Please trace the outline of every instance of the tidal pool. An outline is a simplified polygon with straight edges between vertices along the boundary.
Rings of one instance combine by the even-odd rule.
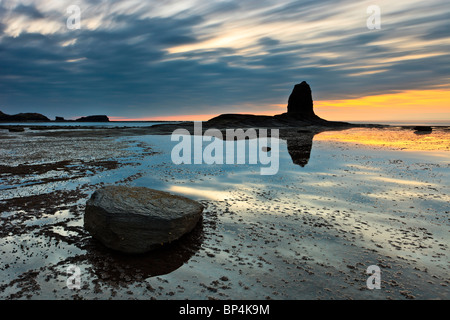
[[[300,145],[289,140],[279,140],[278,171],[275,175],[260,175],[261,164],[173,164],[171,152],[177,143],[168,136],[155,135],[97,139],[88,144],[81,138],[30,137],[19,133],[2,139],[0,182],[0,204],[2,232],[0,236],[0,297],[4,299],[210,299],[448,299],[450,293],[448,276],[449,256],[450,150],[450,132],[442,128],[427,135],[410,136],[413,132],[397,128],[383,129],[357,129],[319,133]],[[191,234],[161,250],[140,256],[124,256],[106,249],[82,229],[84,204],[94,190],[105,184],[123,184],[148,187],[188,196],[205,204],[204,219]],[[375,265],[381,269],[381,289],[367,289],[368,267]],[[80,269],[81,289],[68,289],[69,265]],[[16,166],[27,165],[19,170],[7,165],[12,162]],[[48,164],[44,168],[32,167],[37,164]],[[408,145],[398,145],[403,138]]]

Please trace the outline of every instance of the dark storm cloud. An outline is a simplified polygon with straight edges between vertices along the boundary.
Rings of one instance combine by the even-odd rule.
[[[390,91],[433,87],[449,77],[448,55],[427,56],[428,52],[448,51],[450,45],[446,44],[433,48],[419,48],[409,51],[392,47],[389,43],[413,34],[414,23],[404,17],[409,10],[392,12],[392,19],[404,19],[384,26],[381,30],[368,30],[365,26],[365,7],[361,7],[363,13],[355,25],[342,29],[332,21],[347,15],[345,6],[338,6],[329,2],[301,1],[287,1],[280,5],[273,1],[219,1],[182,9],[176,14],[153,15],[131,8],[122,9],[120,1],[91,1],[87,2],[83,24],[101,14],[102,5],[110,5],[100,27],[69,30],[63,26],[51,33],[39,32],[40,25],[30,30],[26,29],[33,22],[52,18],[64,22],[67,17],[66,13],[53,8],[44,12],[37,4],[20,5],[0,15],[0,110],[10,113],[36,111],[52,116],[78,116],[93,113],[105,113],[111,116],[137,117],[179,114],[209,114],[229,112],[258,112],[242,109],[242,105],[264,105],[285,103],[294,83],[306,80],[312,85],[315,99],[332,99],[354,97]],[[420,26],[420,36],[428,39],[449,39],[445,31],[448,25],[441,11],[428,9],[426,16],[414,18]],[[267,23],[281,24],[289,21],[291,27],[293,22],[318,21],[331,26],[316,31],[298,32],[298,40],[284,36],[292,30],[282,28],[269,34],[262,31]],[[249,38],[244,46],[234,42],[211,46],[189,47],[226,35],[225,29],[234,23],[244,25],[241,32],[252,31],[256,37]],[[14,34],[8,29],[16,15],[27,19],[21,32]],[[417,59],[400,59],[411,54],[419,55]],[[184,46],[189,49],[178,51],[172,49]],[[385,58],[394,62],[384,63]]]
[[[193,17],[186,19],[169,19],[160,18],[139,20],[134,17],[127,17],[132,23],[114,32],[102,31],[76,30],[71,33],[50,36],[24,33],[17,37],[5,37],[0,44],[0,67],[2,71],[1,77],[3,84],[2,101],[9,101],[9,92],[20,92],[18,99],[25,104],[31,101],[39,102],[38,95],[43,101],[39,107],[45,107],[50,96],[61,105],[74,106],[84,97],[85,110],[91,108],[97,104],[108,105],[112,102],[118,107],[129,102],[137,94],[151,95],[152,89],[159,93],[162,83],[168,75],[167,71],[174,73],[186,70],[186,66],[151,67],[165,56],[165,46],[189,43],[195,41],[189,29],[201,21],[200,17]],[[61,43],[70,39],[74,36],[77,40],[73,45],[61,47]],[[125,16],[116,16],[116,21],[123,21]],[[190,70],[195,74],[195,69],[191,65]],[[76,101],[75,105],[70,101]]]
[[[17,14],[21,15],[25,15],[33,19],[39,19],[44,18],[44,15],[32,5],[26,5],[20,4],[14,9],[14,13]]]
[[[264,37],[260,39],[259,38],[258,43],[264,46],[269,47],[276,46],[280,44],[280,42],[279,40],[268,37]]]

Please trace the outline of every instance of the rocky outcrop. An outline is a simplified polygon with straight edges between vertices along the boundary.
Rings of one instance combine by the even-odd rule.
[[[205,127],[218,128],[222,127],[225,128],[242,128],[247,127],[251,128],[261,126],[273,126],[274,122],[274,118],[271,116],[258,115],[246,114],[222,114],[209,120],[204,124]]]
[[[109,122],[109,118],[105,115],[91,115],[93,116],[82,117],[75,120],[77,122]]]
[[[21,113],[13,115],[9,115],[4,113],[0,111],[0,121],[5,122],[26,122],[30,121],[39,122],[47,122],[51,120],[47,118],[47,117],[41,114],[37,113]]]
[[[4,113],[0,111],[0,122],[51,122],[51,120],[45,116],[41,114],[37,113],[21,113],[14,115],[9,115]],[[82,117],[75,120],[66,120],[62,117],[55,117],[55,122],[70,122],[74,121],[79,122],[110,122],[109,118],[105,115],[91,115],[93,116]]]
[[[86,205],[84,220],[84,227],[93,237],[99,240],[106,246],[114,250],[126,253],[142,253],[156,249],[179,238],[193,229],[201,218],[203,207],[200,203],[187,198],[160,191],[142,187],[109,186],[96,191],[88,201]]]
[[[333,127],[350,126],[350,123],[330,121],[325,120],[316,115],[313,108],[313,102],[311,89],[308,83],[304,81],[295,86],[288,99],[287,112],[273,116],[244,114],[223,114],[213,118],[204,123],[204,128],[219,128],[272,127],[296,127],[316,125],[318,126]]]

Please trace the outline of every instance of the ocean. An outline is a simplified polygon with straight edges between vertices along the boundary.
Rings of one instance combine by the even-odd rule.
[[[450,119],[445,119],[447,120],[395,120],[387,121],[383,120],[377,121],[348,121],[346,122],[357,124],[378,124],[396,126],[417,126],[421,125],[422,126],[450,126]]]
[[[161,124],[176,123],[177,121],[170,122],[152,121],[111,121],[109,122],[4,122],[0,122],[0,125],[5,126],[69,126],[67,127],[76,126],[81,126],[86,127],[84,126],[107,127],[143,127],[156,125]]]
[[[85,126],[108,127],[142,127],[151,126],[159,124],[176,123],[181,121],[162,122],[160,121],[112,121],[108,122],[47,122],[25,123],[14,122],[8,123],[0,123],[0,125],[10,125],[19,126],[23,125],[44,126]],[[445,120],[396,120],[386,121],[382,120],[378,121],[350,121],[342,120],[350,123],[359,124],[378,124],[396,126],[415,126],[419,125],[428,126],[450,126],[450,118]]]
[[[0,263],[0,299],[154,299],[256,299],[294,300],[299,299],[445,299],[449,297],[448,266],[450,262],[448,235],[449,227],[450,132],[442,127],[424,135],[398,128],[353,128],[348,130],[323,132],[302,142],[279,139],[279,151],[272,146],[271,155],[276,157],[279,171],[273,175],[261,175],[262,160],[258,163],[200,164],[175,164],[172,151],[179,142],[166,135],[119,136],[99,135],[47,135],[40,130],[22,133],[0,131]],[[191,234],[154,252],[137,256],[125,256],[106,249],[84,229],[85,205],[93,191],[105,185],[125,185],[151,188],[189,197],[202,203],[205,208],[202,221]],[[366,283],[374,266],[380,269],[381,290],[371,290]],[[81,289],[74,292],[67,284],[74,267],[79,269]],[[197,153],[205,155],[209,142],[204,147],[189,153],[194,160]],[[246,148],[245,160],[251,158],[250,148]]]

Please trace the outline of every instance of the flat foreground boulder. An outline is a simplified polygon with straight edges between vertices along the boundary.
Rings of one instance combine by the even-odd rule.
[[[158,248],[179,238],[193,229],[201,217],[204,207],[194,200],[164,192],[143,187],[108,186],[94,192],[86,205],[84,220],[84,227],[93,237],[99,240],[106,246],[115,250],[127,253],[143,253]]]

